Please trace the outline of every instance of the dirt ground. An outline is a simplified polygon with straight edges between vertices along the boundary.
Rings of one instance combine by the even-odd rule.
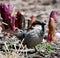
[[[57,32],[59,32],[60,34],[60,0],[57,0],[57,3],[56,4],[52,4],[52,0],[49,1],[49,0],[44,1],[46,0],[15,0],[11,1],[9,0],[9,2],[5,0],[4,1],[0,1],[1,2],[7,2],[12,4],[16,7],[16,11],[19,10],[25,17],[26,19],[26,17],[29,18],[33,15],[37,18],[35,19],[40,21],[41,20],[40,16],[38,19],[37,16],[41,14],[44,16],[42,17],[43,21],[46,20],[47,20],[47,23],[49,19],[49,15],[52,10],[56,10],[58,13],[58,21],[57,25],[56,29],[57,27]],[[44,58],[45,57],[41,57],[38,55],[34,58],[36,58],[40,57],[40,58]],[[60,41],[58,45],[60,48]],[[52,57],[55,58],[59,58],[57,57]],[[49,58],[51,57],[46,57]],[[60,51],[59,49],[58,52],[59,51]],[[22,56],[21,58],[23,58]],[[60,39],[59,38],[59,40],[60,40]],[[35,55],[35,54],[34,53],[34,55]],[[60,58],[60,55],[59,56]],[[27,58],[28,58],[28,57],[27,56]],[[31,58],[32,58],[32,57],[31,56]],[[59,53],[60,53],[60,52],[59,52]]]

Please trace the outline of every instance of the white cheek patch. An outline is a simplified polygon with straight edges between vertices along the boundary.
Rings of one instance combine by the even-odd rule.
[[[43,30],[42,29],[41,25],[37,25],[32,28],[37,29]]]

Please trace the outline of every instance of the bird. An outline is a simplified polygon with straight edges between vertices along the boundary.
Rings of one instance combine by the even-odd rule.
[[[28,31],[25,35],[24,42],[23,43],[25,46],[26,44],[28,48],[35,48],[36,45],[42,42],[44,35],[42,28],[43,30],[42,25],[39,21],[39,24],[37,20],[36,22],[33,22],[35,23],[31,25],[33,25],[31,30]]]
[[[57,11],[51,11],[48,24],[48,30],[47,41],[48,43],[52,42],[56,42],[57,39],[56,34],[56,23],[58,22],[57,18],[58,14]]]

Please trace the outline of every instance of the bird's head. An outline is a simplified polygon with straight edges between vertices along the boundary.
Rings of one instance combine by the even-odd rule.
[[[36,21],[32,24],[32,27],[35,27],[32,29],[39,30],[41,35],[45,34],[44,33],[45,27],[44,27],[46,24],[42,22]]]
[[[50,16],[50,18],[53,18],[56,24],[57,22],[58,15],[57,11],[51,11]]]

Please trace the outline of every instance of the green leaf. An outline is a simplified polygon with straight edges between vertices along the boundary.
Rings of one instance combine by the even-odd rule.
[[[53,47],[49,44],[44,47],[48,50],[53,50]]]
[[[11,49],[12,48],[12,44],[9,44],[8,47],[8,49]]]
[[[34,47],[37,49],[38,49],[42,47],[41,43],[40,45],[39,43],[38,45]]]
[[[44,54],[47,55],[49,54],[48,51],[45,51]]]
[[[47,49],[48,50],[53,50],[54,48],[49,44],[43,43],[41,43],[36,46],[35,47],[36,49],[43,48]]]

